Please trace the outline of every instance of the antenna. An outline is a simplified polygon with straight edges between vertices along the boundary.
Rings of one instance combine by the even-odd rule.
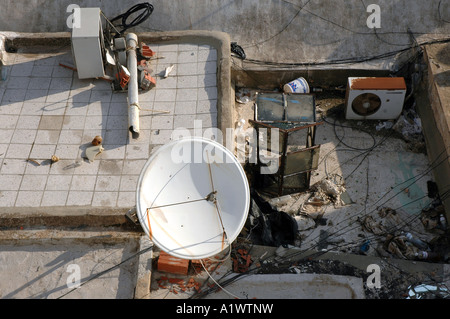
[[[140,223],[146,233],[159,248],[173,256],[184,259],[202,259],[216,255],[230,246],[240,233],[247,219],[250,202],[250,192],[246,175],[241,165],[230,151],[222,145],[214,141],[200,137],[190,137],[171,142],[163,146],[153,153],[144,166],[139,177],[137,188],[136,201],[137,215]]]

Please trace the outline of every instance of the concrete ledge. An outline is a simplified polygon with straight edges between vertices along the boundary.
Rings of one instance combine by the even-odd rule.
[[[4,228],[33,227],[37,226],[58,227],[76,227],[85,226],[96,227],[123,226],[136,227],[126,216],[128,209],[118,208],[106,208],[75,207],[60,207],[38,208],[29,207],[23,208],[2,208],[0,215],[0,225]]]
[[[136,283],[134,299],[150,299],[150,288],[151,282],[152,266],[153,250],[149,249],[148,252],[139,255]],[[145,235],[140,238],[140,244],[139,251],[143,251],[152,247],[153,247],[153,243],[150,241],[149,237]]]
[[[436,182],[441,194],[449,191],[450,183],[450,77],[450,43],[445,43],[441,44],[436,44],[424,47],[424,56],[427,67],[427,75],[425,80],[427,87],[422,89],[421,93],[428,97],[418,103],[419,113],[422,120],[425,138],[426,138],[427,152],[431,163],[437,166],[433,170]],[[445,207],[447,220],[450,220],[450,200],[449,196],[444,196],[443,202]]]
[[[242,299],[343,299],[365,299],[365,296],[362,279],[358,277],[317,274],[269,274],[265,275],[254,275],[240,279],[239,281],[231,284],[226,287],[227,293],[222,291],[210,294],[204,299],[228,299],[235,298],[229,294],[230,293]]]
[[[328,87],[345,86],[348,77],[357,77],[364,76],[383,77],[388,76],[392,71],[381,69],[307,69],[283,69],[257,70],[243,69],[239,67],[233,67],[232,72],[232,78],[236,86],[271,90],[281,88],[285,84],[297,78],[302,77],[306,79],[311,87]]]
[[[77,243],[100,244],[114,244],[131,241],[138,241],[142,233],[123,231],[99,229],[91,229],[83,231],[81,230],[54,229],[18,230],[4,230],[0,231],[0,244],[7,245],[25,245],[40,244],[44,245],[51,244],[70,244]]]

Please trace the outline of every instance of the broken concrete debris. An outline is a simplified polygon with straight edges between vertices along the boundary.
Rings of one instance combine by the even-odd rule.
[[[304,231],[315,227],[316,225],[316,223],[312,217],[307,214],[299,214],[301,215],[294,216],[294,218],[297,223],[298,232],[299,231]]]
[[[317,205],[320,203],[323,205],[329,204],[331,202],[338,206],[344,205],[341,199],[341,194],[345,192],[345,185],[341,182],[332,181],[331,178],[326,178],[313,185],[312,188],[314,191],[313,201],[309,201],[310,204]]]
[[[158,260],[158,270],[164,272],[183,275],[187,275],[189,266],[189,260],[175,257],[163,251],[161,251]]]
[[[237,273],[244,273],[248,271],[253,261],[252,262],[252,257],[249,253],[247,249],[240,248],[238,249],[234,249],[231,255],[233,263],[233,271]]]

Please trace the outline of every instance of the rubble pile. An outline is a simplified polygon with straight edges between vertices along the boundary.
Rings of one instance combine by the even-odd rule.
[[[375,235],[374,240],[377,244],[375,249],[379,256],[386,257],[391,257],[412,260],[447,261],[449,257],[448,252],[448,248],[438,249],[433,245],[446,235],[446,223],[445,219],[440,219],[444,216],[440,213],[444,207],[440,204],[433,208],[424,209],[419,216],[412,216],[402,211],[397,211],[390,208],[382,208],[375,214],[369,215],[360,220],[363,229]]]
[[[329,244],[348,252],[348,247],[354,253],[382,257],[397,258],[409,260],[423,260],[435,262],[445,262],[449,260],[449,246],[444,239],[448,237],[444,208],[440,201],[436,199],[431,206],[423,210],[420,215],[385,207],[380,208],[375,212],[358,217],[358,221],[362,231],[367,235],[361,235],[364,241],[357,243],[346,243],[343,237],[335,237],[327,230],[321,229],[317,249],[326,249]],[[243,235],[252,240],[256,244],[278,247],[302,247],[303,231],[330,224],[324,216],[325,210],[328,205],[332,205],[336,208],[342,207],[351,203],[346,190],[345,184],[339,176],[330,176],[311,186],[310,191],[299,194],[287,195],[275,198],[266,198],[256,192],[253,193],[250,213]]]

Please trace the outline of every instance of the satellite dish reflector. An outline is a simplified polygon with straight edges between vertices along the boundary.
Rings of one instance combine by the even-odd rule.
[[[138,219],[145,232],[158,247],[173,256],[184,259],[202,259],[216,255],[228,247],[237,237],[241,231],[246,221],[250,203],[250,192],[246,175],[241,165],[230,151],[217,142],[199,137],[190,137],[171,142],[158,149],[149,159],[144,166],[138,181],[136,198]]]

